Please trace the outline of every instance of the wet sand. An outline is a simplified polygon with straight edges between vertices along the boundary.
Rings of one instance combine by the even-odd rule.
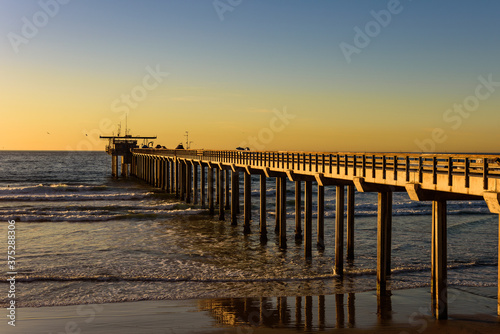
[[[258,333],[307,332],[364,333],[372,332],[389,333],[500,333],[500,321],[496,314],[497,310],[496,288],[478,288],[468,291],[450,289],[449,321],[437,321],[430,315],[430,288],[419,288],[415,289],[393,291],[390,297],[378,298],[375,292],[318,296],[252,298],[232,299],[143,301],[96,305],[78,305],[57,307],[21,308],[16,310],[16,328],[7,324],[8,319],[4,316],[0,328],[0,333],[170,333],[174,334],[187,333]]]

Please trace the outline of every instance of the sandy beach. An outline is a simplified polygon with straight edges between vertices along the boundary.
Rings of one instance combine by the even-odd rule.
[[[474,293],[450,288],[449,320],[437,321],[429,314],[430,295],[429,288],[412,289],[393,291],[390,298],[381,301],[373,291],[348,295],[336,295],[304,297],[258,298],[232,299],[147,301],[93,305],[78,305],[57,307],[21,308],[16,311],[16,327],[8,326],[6,320],[0,327],[2,333],[171,333],[260,333],[333,331],[343,333],[383,332],[388,333],[500,333],[500,322],[496,314],[496,300],[490,296],[496,288],[479,288]]]

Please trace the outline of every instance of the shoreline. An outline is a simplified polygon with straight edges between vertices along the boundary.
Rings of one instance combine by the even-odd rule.
[[[466,291],[453,288],[449,288],[449,320],[435,321],[430,312],[430,289],[426,287],[391,291],[390,297],[378,298],[375,291],[321,296],[285,297],[195,299],[179,300],[161,300],[32,308],[17,308],[16,313],[16,327],[8,325],[6,316],[0,325],[1,333],[190,333],[269,333],[305,331],[332,331],[351,332],[432,333],[445,331],[464,333],[500,333],[500,319],[497,315],[497,300],[485,296],[491,294],[491,288],[479,288],[478,291],[485,290],[484,296]]]

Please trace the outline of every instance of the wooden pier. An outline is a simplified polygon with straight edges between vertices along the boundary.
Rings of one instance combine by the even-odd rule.
[[[342,278],[344,271],[344,258],[354,260],[354,192],[378,192],[377,247],[377,291],[382,298],[386,293],[387,279],[391,272],[392,192],[406,192],[412,200],[432,202],[432,298],[434,314],[437,319],[446,319],[448,315],[447,282],[447,200],[485,200],[491,212],[500,214],[500,159],[495,155],[464,155],[377,153],[274,152],[147,149],[132,149],[131,174],[167,192],[172,193],[187,203],[199,204],[214,215],[218,204],[218,216],[220,220],[230,219],[233,225],[237,224],[240,210],[239,179],[242,173],[244,178],[243,233],[250,233],[251,211],[251,175],[260,175],[260,205],[259,230],[264,241],[267,237],[266,206],[266,186],[269,177],[276,180],[276,230],[279,235],[279,247],[286,249],[289,237],[286,233],[286,179],[295,182],[296,199],[295,232],[294,239],[304,239],[304,258],[312,258],[312,211],[313,183],[317,183],[317,230],[316,243],[319,248],[324,248],[324,188],[330,186],[336,187],[335,248],[334,272]],[[301,194],[304,188],[304,222],[301,221]],[[347,216],[344,222],[344,201],[347,188]],[[347,236],[346,255],[344,256],[344,229]],[[500,291],[499,287],[498,312],[500,316]],[[226,209],[232,210],[230,216],[226,217]]]

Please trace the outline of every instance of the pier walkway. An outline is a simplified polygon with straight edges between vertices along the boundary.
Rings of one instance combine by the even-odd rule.
[[[295,239],[304,239],[304,257],[310,259],[312,255],[312,184],[317,183],[317,230],[316,243],[319,248],[324,247],[324,186],[336,186],[335,249],[334,271],[342,278],[344,258],[354,259],[354,192],[378,192],[377,245],[377,290],[380,295],[385,295],[387,278],[391,272],[392,192],[407,192],[411,200],[432,202],[432,280],[431,289],[434,315],[439,319],[446,319],[448,315],[447,288],[447,200],[485,200],[491,212],[500,214],[500,155],[484,154],[478,155],[379,153],[280,152],[145,149],[133,149],[129,173],[177,196],[188,203],[198,204],[215,214],[217,204],[219,219],[226,220],[226,210],[230,210],[230,220],[233,225],[237,224],[240,211],[239,180],[241,173],[244,178],[244,200],[243,219],[244,233],[250,233],[251,211],[251,175],[260,175],[260,206],[259,229],[263,241],[267,239],[266,204],[266,185],[269,178],[276,182],[276,231],[279,235],[279,246],[285,250],[287,245],[286,224],[286,179],[295,182]],[[302,203],[302,187],[304,187],[304,222],[301,221]],[[344,198],[347,197],[347,216],[344,222]],[[347,239],[346,252],[344,257],[344,231]],[[499,287],[498,312],[500,316],[500,291]],[[122,167],[122,171],[129,167]]]

